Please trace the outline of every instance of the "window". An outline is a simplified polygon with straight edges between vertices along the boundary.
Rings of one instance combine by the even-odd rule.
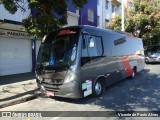
[[[112,3],[112,13],[116,12],[115,11],[115,7]]]
[[[108,28],[109,22],[109,20],[107,19],[105,19],[105,28]]]
[[[115,9],[115,13],[118,13],[118,9],[116,7]]]
[[[105,8],[108,9],[109,3],[109,1],[107,0],[105,0],[106,4],[105,3]]]
[[[93,22],[94,22],[94,13],[92,9],[88,9],[88,21]]]
[[[102,56],[103,52],[102,42],[102,38],[98,36],[95,36],[83,35],[83,39],[84,37],[83,42],[82,53],[82,57],[89,57],[87,56],[91,57]]]

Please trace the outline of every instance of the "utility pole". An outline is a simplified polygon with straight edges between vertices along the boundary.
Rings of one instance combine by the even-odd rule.
[[[105,11],[105,7],[106,3],[104,0],[102,0],[101,5],[102,3],[102,28],[105,29],[105,13],[104,15]],[[105,4],[103,4],[104,1]]]
[[[124,0],[122,0],[122,16],[121,20],[122,18],[121,22],[122,26],[121,30],[124,31]]]

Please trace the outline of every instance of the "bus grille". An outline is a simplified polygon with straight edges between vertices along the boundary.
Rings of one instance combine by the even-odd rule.
[[[48,84],[55,85],[62,85],[63,84],[63,80],[61,79],[44,79],[44,81],[43,82]]]
[[[57,92],[59,91],[59,87],[57,85],[53,85],[49,84],[43,82],[42,85],[45,89],[50,91]]]

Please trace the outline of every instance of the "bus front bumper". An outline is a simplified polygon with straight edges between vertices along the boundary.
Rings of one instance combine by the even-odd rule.
[[[42,83],[38,83],[38,85],[40,89],[40,91],[46,95],[47,96],[57,96],[67,98],[77,99],[82,97],[81,92],[80,85],[78,81],[71,81],[71,82],[63,84],[63,85],[58,86],[58,89],[56,85],[56,88],[55,85]]]

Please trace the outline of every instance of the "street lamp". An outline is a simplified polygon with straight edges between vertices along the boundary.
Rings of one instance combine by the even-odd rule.
[[[120,1],[122,2],[122,16],[121,25],[122,25],[121,28],[122,26],[121,30],[124,31],[124,0]]]

